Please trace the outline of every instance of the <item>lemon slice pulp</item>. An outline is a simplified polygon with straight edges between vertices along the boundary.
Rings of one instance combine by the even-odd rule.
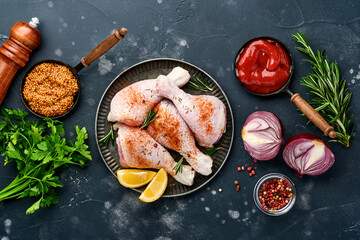
[[[156,175],[149,184],[140,196],[139,199],[145,202],[152,202],[160,198],[163,194],[167,186],[168,179],[167,172],[163,169],[165,168],[161,168]]]
[[[117,176],[120,183],[122,185],[129,188],[135,188],[143,186],[148,183],[155,177],[156,173],[157,172],[147,170],[133,169],[122,169],[117,171]]]

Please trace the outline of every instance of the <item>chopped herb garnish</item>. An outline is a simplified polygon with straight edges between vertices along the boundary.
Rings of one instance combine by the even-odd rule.
[[[208,148],[203,151],[203,153],[210,156],[215,152],[221,149],[222,149],[222,147],[218,147],[216,148]]]
[[[100,143],[104,143],[108,149],[109,146],[110,141],[114,147],[115,140],[114,135],[113,127],[112,125],[108,133],[104,137],[99,140]]]
[[[175,176],[180,170],[180,173],[182,173],[183,167],[183,161],[184,157],[182,157],[177,163],[172,170],[175,170]]]
[[[156,115],[158,111],[153,111],[155,110],[151,109],[144,122],[140,129],[146,128],[148,125],[159,117],[160,116]]]
[[[189,80],[189,81],[185,86],[191,89],[205,91],[213,91],[213,90],[208,84],[208,83],[202,75],[200,75],[196,77]]]

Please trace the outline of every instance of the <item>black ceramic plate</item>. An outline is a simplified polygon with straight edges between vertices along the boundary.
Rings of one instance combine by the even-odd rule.
[[[195,177],[193,186],[186,186],[179,183],[169,176],[168,186],[163,196],[172,197],[183,195],[194,191],[202,187],[214,177],[218,173],[225,162],[229,154],[232,145],[234,133],[234,123],[231,108],[227,98],[225,94],[215,80],[202,70],[195,66],[183,61],[172,59],[152,59],[137,64],[127,69],[115,78],[106,90],[101,99],[98,107],[95,124],[95,130],[97,145],[101,155],[106,165],[116,178],[116,171],[121,168],[116,147],[110,144],[108,148],[103,144],[98,141],[107,134],[112,124],[107,121],[107,116],[110,109],[110,102],[116,93],[125,87],[135,82],[146,79],[155,79],[159,74],[167,75],[174,67],[179,66],[187,70],[192,77],[201,75],[206,79],[213,91],[211,92],[204,92],[190,89],[183,87],[184,91],[195,95],[206,94],[214,95],[224,102],[227,112],[227,120],[226,131],[215,147],[223,147],[212,155],[213,161],[212,175],[207,176],[203,176],[197,173]],[[177,162],[181,157],[178,153],[168,150]],[[142,192],[146,187],[135,189],[135,191]],[[199,147],[200,151],[203,148]]]

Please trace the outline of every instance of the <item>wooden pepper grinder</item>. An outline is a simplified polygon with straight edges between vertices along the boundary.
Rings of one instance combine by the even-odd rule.
[[[41,40],[41,36],[39,30],[35,27],[40,23],[38,18],[32,18],[29,23],[21,21],[14,24],[10,31],[10,36],[8,41],[4,42],[0,50],[0,105],[4,98],[12,80],[18,70],[22,67],[28,62],[30,53],[39,46]]]

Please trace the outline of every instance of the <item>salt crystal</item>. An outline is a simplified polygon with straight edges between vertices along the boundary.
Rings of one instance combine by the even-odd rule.
[[[54,3],[51,1],[48,2],[48,7],[51,8],[55,7],[54,6]]]
[[[238,219],[240,217],[240,213],[238,211],[232,210],[228,210],[228,212],[231,218],[234,219]]]
[[[56,55],[60,57],[60,55],[61,57],[63,53],[60,49],[56,49],[55,52]]]

